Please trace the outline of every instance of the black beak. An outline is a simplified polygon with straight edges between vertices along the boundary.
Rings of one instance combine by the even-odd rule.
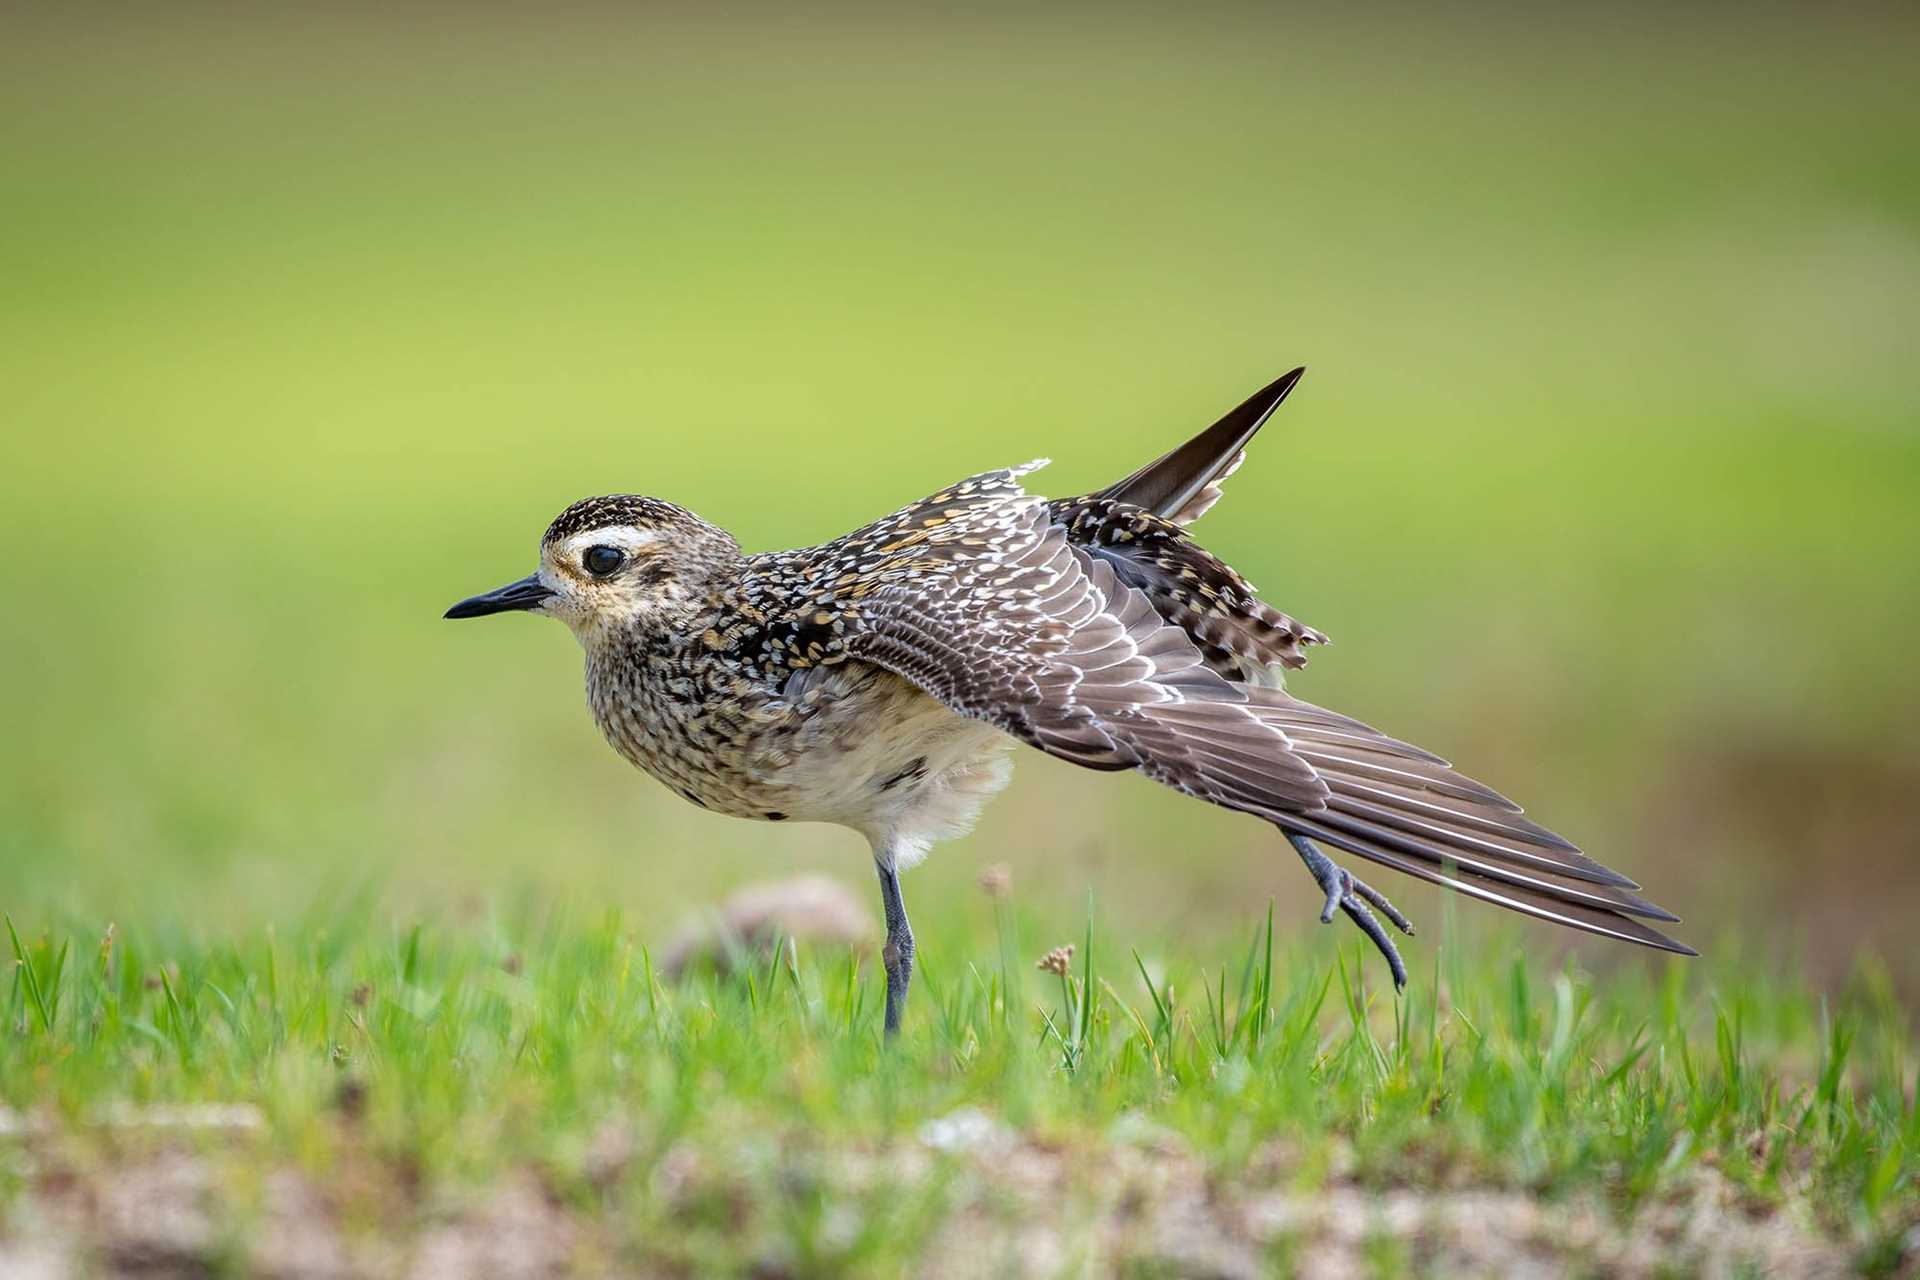
[[[472,618],[510,611],[534,610],[547,600],[553,593],[539,582],[537,575],[530,576],[486,593],[461,601],[447,610],[443,617],[450,619]]]

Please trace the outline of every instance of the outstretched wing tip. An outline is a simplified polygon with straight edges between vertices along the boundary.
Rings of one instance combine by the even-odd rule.
[[[1177,525],[1187,525],[1198,519],[1218,500],[1221,481],[1238,469],[1248,443],[1278,408],[1304,374],[1306,366],[1298,366],[1253,393],[1202,432],[1123,479],[1090,496],[1135,505]]]
[[[1643,924],[1640,930],[1645,936],[1629,940],[1653,949],[1688,958],[1699,958],[1702,953],[1695,948]],[[1675,920],[1669,923],[1679,923]]]

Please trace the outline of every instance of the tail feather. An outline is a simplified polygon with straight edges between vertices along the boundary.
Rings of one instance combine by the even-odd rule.
[[[1115,500],[1143,508],[1177,525],[1191,524],[1219,499],[1221,482],[1243,462],[1245,446],[1286,397],[1305,371],[1298,367],[1258,391],[1196,437],[1091,497]]]

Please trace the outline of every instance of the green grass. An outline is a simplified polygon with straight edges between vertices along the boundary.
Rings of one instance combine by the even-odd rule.
[[[925,1255],[952,1209],[963,1153],[935,1154],[910,1177],[875,1186],[837,1163],[918,1145],[928,1123],[977,1107],[1022,1142],[1098,1164],[1140,1131],[1169,1135],[1218,1184],[1244,1196],[1269,1188],[1515,1188],[1549,1203],[1594,1201],[1623,1222],[1711,1174],[1726,1181],[1755,1218],[1791,1210],[1870,1269],[1898,1256],[1899,1233],[1920,1220],[1920,1055],[1905,1012],[1869,970],[1829,1000],[1793,983],[1678,962],[1595,978],[1570,964],[1544,969],[1515,947],[1442,945],[1402,999],[1378,989],[1377,959],[1326,934],[1288,945],[1265,924],[1241,944],[1143,956],[1090,923],[1069,975],[1035,972],[1032,923],[1002,908],[997,948],[944,925],[929,930],[907,1027],[896,1047],[881,1044],[878,976],[845,953],[780,947],[739,972],[666,983],[618,914],[587,921],[529,908],[512,917],[388,927],[366,912],[215,941],[141,930],[17,935],[0,1055],[0,1100],[87,1144],[138,1150],[100,1122],[115,1106],[189,1102],[252,1103],[266,1118],[266,1137],[235,1151],[213,1139],[202,1150],[243,1187],[283,1164],[336,1182],[347,1229],[405,1238],[453,1194],[529,1170],[566,1213],[589,1225],[617,1265],[743,1272],[781,1258],[801,1272],[890,1273]],[[1012,1202],[1000,1206],[1005,1223],[1071,1217],[1071,1206]],[[626,1137],[615,1169],[590,1155],[610,1125]],[[661,1170],[689,1149],[708,1158],[670,1186]],[[243,1210],[229,1247],[248,1248]]]

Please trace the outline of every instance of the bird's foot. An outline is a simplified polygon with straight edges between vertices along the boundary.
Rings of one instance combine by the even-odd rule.
[[[1320,917],[1322,924],[1331,923],[1337,911],[1344,912],[1368,937],[1388,962],[1396,989],[1404,989],[1408,979],[1406,967],[1394,943],[1370,908],[1377,908],[1400,931],[1409,936],[1415,933],[1414,926],[1385,896],[1335,863],[1307,837],[1288,832],[1288,838],[1327,897]]]

